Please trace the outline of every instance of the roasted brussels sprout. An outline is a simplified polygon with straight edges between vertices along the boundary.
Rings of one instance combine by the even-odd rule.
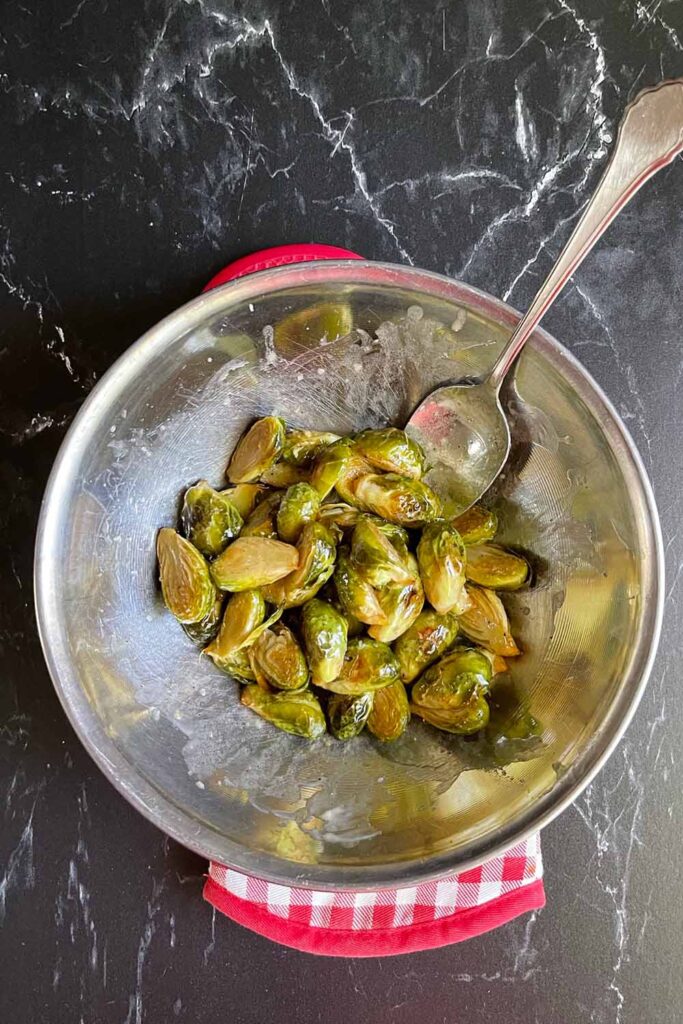
[[[409,559],[409,536],[406,529],[394,523],[372,516],[371,519],[382,533],[392,544],[398,552],[402,559]],[[417,566],[414,566],[414,573],[418,572]]]
[[[221,553],[228,543],[238,535],[243,524],[242,517],[235,507],[225,495],[213,489],[207,481],[202,480],[186,491],[181,514],[183,531],[188,540],[207,558],[212,558]]]
[[[415,621],[394,643],[394,652],[399,664],[401,678],[404,683],[411,683],[452,644],[458,634],[458,620],[452,613],[441,615],[431,609],[424,609]]]
[[[463,735],[469,735],[480,731],[487,726],[490,714],[490,708],[480,684],[473,678],[468,694],[463,699],[462,703],[458,707],[438,708],[427,707],[411,704],[411,711],[429,724],[443,731]]]
[[[218,492],[224,497],[236,508],[243,520],[246,520],[252,513],[258,504],[268,493],[268,488],[260,484],[243,483],[223,490]]]
[[[345,471],[351,459],[352,451],[350,443],[342,439],[324,448],[315,460],[311,474],[310,482],[317,491],[322,501],[336,486],[341,476]]]
[[[343,502],[328,502],[320,506],[318,520],[328,526],[336,526],[343,530],[353,528],[363,514],[357,509]]]
[[[284,492],[280,491],[269,494],[259,502],[253,511],[246,520],[240,534],[242,538],[251,536],[277,539],[276,516]]]
[[[285,426],[281,419],[272,416],[263,418],[255,422],[243,436],[234,450],[227,471],[227,478],[232,483],[246,483],[258,480],[275,461],[282,451],[285,435]]]
[[[505,658],[490,651],[484,648],[477,648],[489,661],[491,668],[492,676],[494,676],[505,673],[508,667]]]
[[[335,539],[330,530],[321,524],[314,522],[306,525],[303,530],[297,546],[298,567],[287,576],[264,590],[264,596],[272,603],[289,608],[301,605],[314,596],[328,580],[334,571],[336,548]]]
[[[354,695],[379,689],[398,679],[398,665],[390,646],[372,639],[358,638],[349,641],[339,676],[333,681],[319,684],[324,688],[333,692],[348,695]]]
[[[157,553],[162,593],[166,606],[180,623],[187,624],[198,623],[205,619],[213,609],[217,595],[209,571],[209,567],[203,555],[187,540],[170,528],[162,528],[157,535]]]
[[[310,430],[296,429],[286,434],[281,458],[286,462],[296,466],[307,466],[327,447],[340,439],[339,435],[333,433]]]
[[[454,520],[452,524],[461,536],[462,542],[466,545],[479,544],[493,539],[498,529],[498,522],[496,513],[479,505],[475,505]]]
[[[310,473],[306,468],[300,467],[284,462],[276,462],[271,466],[261,475],[260,479],[262,483],[275,488],[287,488],[295,484],[303,482],[308,482],[310,478]]]
[[[414,574],[411,567],[406,564],[405,555],[400,553],[386,534],[370,516],[363,516],[353,530],[351,552],[352,562],[362,579],[375,588],[380,588],[390,583],[406,584],[412,581]]]
[[[250,661],[257,678],[259,674],[263,676],[268,684],[281,690],[299,690],[307,684],[309,676],[308,666],[302,650],[292,632],[285,626],[279,623],[271,629],[264,630],[250,648]]]
[[[327,706],[327,713],[330,731],[334,737],[340,740],[347,740],[359,735],[365,725],[372,708],[375,694],[370,691],[353,696],[334,694],[330,699]]]
[[[234,592],[262,587],[288,575],[296,569],[299,563],[299,554],[296,548],[283,542],[262,537],[249,536],[237,538],[211,565],[211,575],[215,584],[222,590]]]
[[[372,474],[358,476],[351,485],[353,499],[364,509],[391,522],[402,526],[413,527],[421,526],[438,518],[441,513],[441,504],[436,494],[422,481],[402,477],[392,473],[382,475]]]
[[[410,709],[407,694],[404,684],[400,680],[392,683],[374,692],[372,709],[367,720],[367,729],[379,740],[389,742],[397,739],[405,732],[410,720]]]
[[[413,624],[419,615],[424,605],[424,592],[419,578],[417,574],[407,583],[396,583],[388,584],[382,589],[378,591],[378,599],[381,607],[387,618],[386,623],[371,625],[367,631],[372,638],[388,644],[393,642]]]
[[[320,504],[320,499],[317,492],[309,483],[298,483],[288,488],[279,506],[276,523],[278,534],[281,540],[291,543],[297,542],[305,525],[316,518]]]
[[[347,645],[348,625],[343,615],[325,601],[315,598],[305,604],[302,611],[302,632],[307,659],[310,666],[313,684],[322,685],[336,679],[341,670]]]
[[[417,547],[417,556],[420,574],[427,598],[438,613],[445,614],[452,612],[458,614],[465,610],[467,602],[465,592],[465,550],[457,530],[444,521],[439,521],[425,527]]]
[[[460,706],[463,700],[470,692],[473,682],[477,683],[482,692],[487,692],[491,676],[491,669],[488,660],[481,654],[474,650],[461,649],[445,656],[426,670],[414,685],[412,691],[412,703],[419,706],[439,709]]]
[[[326,732],[326,720],[319,702],[310,690],[287,692],[268,693],[256,685],[248,685],[242,690],[241,702],[271,724],[288,733],[307,739],[317,739]]]
[[[247,646],[255,639],[255,631],[264,623],[266,610],[264,600],[259,590],[248,590],[231,596],[226,605],[219,632],[210,645],[205,648],[205,653],[209,655],[219,667],[224,668],[222,662],[237,650]]]
[[[526,560],[498,545],[487,543],[468,547],[467,554],[466,574],[468,581],[487,588],[497,590],[517,590],[527,581],[530,569]]]
[[[354,437],[354,447],[371,465],[385,471],[396,473],[404,477],[419,479],[422,475],[424,463],[424,454],[419,445],[399,429],[391,427],[383,429],[365,430]]]
[[[183,624],[184,633],[198,646],[203,648],[214,639],[219,630],[220,626],[223,608],[223,595],[219,594],[216,598],[213,606],[205,618],[196,623],[189,623]]]
[[[362,579],[352,562],[348,549],[340,547],[334,577],[338,598],[344,613],[367,624],[381,624],[387,622],[387,616],[381,606],[377,595],[374,589]]]
[[[470,585],[465,588],[469,603],[465,612],[459,616],[460,631],[469,639],[495,654],[505,657],[513,657],[521,653],[510,632],[506,611],[499,597],[490,590]]]
[[[214,659],[216,665],[224,672],[238,680],[244,682],[253,682],[256,678],[252,668],[249,656],[249,648],[243,647],[232,652],[224,658],[220,659]]]

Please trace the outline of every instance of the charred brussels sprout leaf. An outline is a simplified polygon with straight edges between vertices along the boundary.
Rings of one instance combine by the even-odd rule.
[[[328,432],[298,429],[288,432],[285,438],[282,454],[282,459],[286,462],[296,466],[307,466],[327,447],[340,439],[339,435]]]
[[[285,436],[285,429],[283,421],[276,417],[266,417],[255,422],[240,440],[232,455],[227,472],[227,478],[232,483],[246,483],[256,481],[269,469],[279,456],[282,450]]]
[[[307,684],[309,676],[308,666],[302,650],[292,632],[286,627],[278,623],[274,628],[263,631],[250,649],[250,660],[256,675],[261,674],[268,684],[281,690],[299,690]]]
[[[183,624],[183,628],[187,636],[198,646],[202,648],[212,641],[217,634],[220,627],[223,605],[223,594],[217,596],[213,606],[205,618],[198,622]]]
[[[316,518],[320,504],[320,499],[317,492],[309,483],[299,483],[290,486],[283,497],[278,510],[276,523],[279,537],[288,543],[297,543],[304,526]]]
[[[230,545],[211,565],[211,575],[218,589],[235,592],[257,588],[274,582],[292,573],[299,563],[299,555],[295,547],[272,539],[260,537],[240,537]]]
[[[458,617],[461,632],[469,639],[497,655],[505,657],[513,657],[521,653],[510,633],[507,614],[501,600],[493,591],[469,585],[466,590],[469,601],[468,609]]]
[[[410,583],[413,576],[412,568],[407,565],[405,561],[407,550],[405,546],[401,554],[380,526],[370,517],[364,516],[358,522],[353,531],[351,553],[353,565],[364,580],[373,587],[380,588],[390,583]]]
[[[319,515],[319,521],[328,526],[336,526],[343,530],[346,529],[352,529],[358,522],[362,514],[359,510],[343,502],[329,502],[320,506]]]
[[[311,740],[318,738],[326,732],[326,720],[319,702],[313,693],[307,690],[272,693],[266,692],[257,685],[248,685],[242,691],[241,700],[244,705],[271,724],[288,733]]]
[[[437,519],[441,513],[441,504],[436,494],[422,481],[409,479],[390,473],[382,475],[372,474],[359,476],[352,484],[353,498],[362,508],[395,524],[410,527],[418,527]]]
[[[167,607],[180,623],[189,624],[202,622],[212,611],[217,597],[215,588],[210,576],[208,564],[202,554],[187,540],[170,528],[164,528],[159,531],[157,538],[157,553],[163,599]]]
[[[383,643],[368,638],[359,638],[349,641],[339,676],[333,681],[321,685],[332,692],[347,695],[355,695],[376,690],[398,680],[398,665],[390,647]]]
[[[331,576],[334,570],[336,551],[336,540],[330,531],[321,524],[316,522],[305,525],[297,546],[298,568],[265,590],[266,599],[273,603],[288,608],[302,605],[316,594]]]
[[[496,590],[517,590],[527,581],[529,574],[529,566],[525,559],[497,545],[491,544],[481,544],[467,548],[466,578],[477,585]]]
[[[362,579],[352,562],[348,549],[341,548],[338,556],[334,579],[340,604],[345,614],[367,624],[381,624],[387,622],[387,616],[381,606],[377,595],[374,589]]]
[[[385,429],[365,430],[354,437],[354,445],[357,450],[372,466],[388,472],[396,473],[404,477],[419,479],[422,475],[424,463],[424,454],[420,446],[400,429],[390,427]]]
[[[207,558],[213,558],[222,552],[228,543],[238,535],[243,524],[241,515],[225,494],[215,490],[203,480],[186,491],[181,516],[183,531],[188,540]]]
[[[442,615],[451,612],[459,613],[464,611],[467,603],[465,593],[465,548],[456,529],[443,521],[439,521],[425,527],[417,547],[417,556],[420,574],[428,601]]]
[[[371,691],[353,696],[346,696],[335,694],[329,700],[327,710],[330,731],[334,737],[340,740],[348,740],[360,734],[364,727],[372,708],[374,695]]]
[[[374,702],[367,721],[367,729],[378,739],[385,742],[395,741],[405,732],[410,720],[410,709],[405,686],[401,681],[397,681],[374,692]]]
[[[399,665],[401,677],[404,683],[411,683],[452,644],[458,633],[458,619],[452,614],[442,615],[430,609],[424,609],[415,621],[395,642],[394,649]]]
[[[493,539],[498,529],[498,520],[495,512],[478,505],[474,505],[460,516],[455,519],[452,524],[460,534],[462,541],[466,545],[480,544]]]
[[[314,684],[323,685],[336,679],[342,668],[347,645],[348,625],[342,614],[325,601],[315,598],[306,603],[302,610],[302,631],[305,649]]]

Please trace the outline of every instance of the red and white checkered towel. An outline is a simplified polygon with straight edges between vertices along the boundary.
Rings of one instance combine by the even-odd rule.
[[[416,886],[397,889],[357,892],[342,891],[334,892],[283,886],[255,878],[212,862],[204,891],[205,899],[230,918],[260,934],[291,947],[313,953],[336,956],[384,956],[438,947],[466,939],[500,926],[520,914],[544,906],[543,867],[538,834],[474,869]]]

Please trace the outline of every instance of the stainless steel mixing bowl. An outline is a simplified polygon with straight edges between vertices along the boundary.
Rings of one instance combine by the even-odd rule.
[[[181,491],[199,476],[221,482],[227,456],[249,419],[272,411],[301,426],[344,432],[370,425],[401,423],[430,388],[489,366],[518,317],[506,305],[474,289],[421,270],[361,261],[312,263],[265,271],[202,295],[152,329],[113,366],[85,402],[61,449],[47,489],[37,538],[36,593],[39,628],[52,679],[75,730],[106,775],[143,814],[176,839],[204,855],[274,881],[335,888],[408,884],[476,864],[550,821],[585,787],[622,735],[645,685],[659,634],[663,587],[662,543],[652,493],[638,454],[612,406],[583,368],[550,335],[537,331],[518,368],[513,461],[495,496],[505,539],[533,552],[535,584],[506,601],[525,655],[510,666],[523,702],[543,726],[543,743],[531,759],[503,766],[483,762],[472,744],[415,722],[399,743],[383,746],[367,736],[345,745],[330,738],[311,744],[280,733],[240,706],[235,684],[200,656],[162,605],[156,583],[154,540],[158,526],[175,523]],[[363,334],[326,345],[315,328],[272,332],[272,325],[322,302],[340,304],[369,335],[383,322],[378,343]]]

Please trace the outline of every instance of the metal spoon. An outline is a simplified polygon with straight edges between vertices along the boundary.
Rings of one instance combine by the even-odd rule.
[[[683,148],[683,79],[676,79],[642,91],[625,110],[610,161],[588,205],[550,273],[488,374],[476,380],[466,379],[438,388],[422,401],[409,420],[406,430],[425,450],[430,469],[424,478],[441,496],[448,514],[454,515],[466,510],[484,494],[499,475],[509,455],[511,441],[509,424],[500,401],[501,385],[515,365],[523,346],[575,270],[592,249],[607,227],[643,184],[659,170],[670,163]]]

